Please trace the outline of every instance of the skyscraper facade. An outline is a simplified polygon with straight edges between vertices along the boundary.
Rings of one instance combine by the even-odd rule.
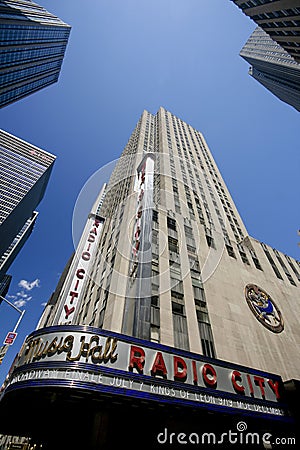
[[[262,242],[250,237],[202,134],[163,107],[154,115],[144,110],[107,184],[97,193],[75,254],[70,260],[57,289],[47,305],[36,330],[26,340],[6,381],[0,406],[7,411],[15,411],[15,405],[28,405],[30,397],[30,420],[24,420],[23,407],[16,412],[21,422],[17,432],[38,430],[47,441],[45,426],[47,414],[54,414],[69,428],[84,429],[85,433],[77,433],[71,444],[90,448],[115,448],[116,444],[145,441],[152,448],[166,438],[167,427],[174,426],[176,433],[184,427],[199,426],[203,432],[216,423],[229,427],[233,419],[246,415],[248,421],[265,430],[278,430],[294,421],[281,398],[282,381],[299,378],[298,344],[300,336],[298,327],[300,268],[299,262]],[[42,419],[36,414],[42,406],[45,413]],[[72,436],[69,432],[64,441],[66,446]],[[166,428],[162,434],[157,433],[163,423]],[[3,421],[2,428],[9,428]]]
[[[7,105],[56,82],[58,79],[66,48],[71,27],[36,3],[28,0],[17,1],[13,0],[1,0],[0,5],[0,44],[1,48],[0,63],[0,108]]]
[[[300,279],[299,262],[250,237],[202,134],[161,107],[156,115],[144,112],[119,160],[106,189],[99,216],[105,218],[101,235],[91,262],[91,272],[79,300],[73,301],[74,314],[64,315],[65,295],[61,296],[46,325],[81,324],[103,328],[205,355],[233,361],[263,369],[276,371],[281,360],[284,379],[296,377],[300,368],[291,357],[288,368],[285,360],[286,350],[272,362],[265,355],[275,344],[288,339],[288,324],[284,334],[271,333],[251,316],[244,292],[249,283],[257,284],[279,303],[285,317],[290,315],[290,308],[285,312],[287,302],[294,302]],[[245,322],[248,333],[254,339],[256,351],[246,351]],[[224,331],[232,335],[230,342],[224,340]],[[297,325],[292,313],[289,326]]]
[[[6,250],[2,255],[0,259],[0,280],[7,271],[20,251],[30,235],[33,230],[38,214],[36,211],[33,211],[31,217],[27,219],[25,223]]]
[[[265,31],[257,27],[241,50],[240,55],[251,65],[249,74],[275,95],[281,100],[292,106],[300,112],[300,64],[295,61],[281,46],[271,39]]]
[[[7,293],[8,292],[12,277],[11,275],[6,275],[3,277],[1,277],[0,286],[0,296],[1,297],[5,297]],[[0,299],[0,304],[3,300],[0,298]]]
[[[232,0],[244,13],[252,19],[276,42],[294,58],[300,64],[300,2],[297,0],[254,0],[247,1],[243,0]]]
[[[0,205],[0,279],[4,276],[6,272],[32,231],[37,215],[35,209],[42,199],[44,195],[55,160],[55,156],[0,129],[0,151],[1,165],[0,169],[1,185],[0,190],[1,194]]]

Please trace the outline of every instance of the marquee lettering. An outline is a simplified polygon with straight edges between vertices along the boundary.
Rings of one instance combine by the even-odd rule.
[[[163,352],[156,352],[151,366],[145,372],[146,360],[146,354],[144,349],[135,345],[131,345],[129,353],[129,360],[128,369],[131,373],[135,371],[140,374],[155,377],[162,377],[166,379],[172,379],[177,382],[186,382],[189,376],[190,383],[216,389],[218,382],[218,374],[217,367],[211,364],[206,363],[201,365],[201,363],[195,360],[189,361],[180,356],[172,355],[172,368],[166,363],[166,359]],[[248,396],[265,399],[265,387],[267,382],[278,401],[280,398],[279,390],[280,388],[280,383],[271,379],[266,379],[257,375],[251,375],[247,373],[242,373],[238,370],[232,370],[229,374],[229,384],[231,380],[232,390],[237,394],[245,396],[247,391]],[[199,373],[203,378],[199,382]],[[259,389],[254,390],[254,386],[258,386]]]
[[[249,374],[247,374],[247,380],[250,391],[250,395],[253,396],[254,396],[254,391],[252,382]]]
[[[66,360],[71,362],[78,361],[84,358],[86,363],[90,361],[94,364],[99,364],[109,362],[113,363],[117,360],[118,356],[116,352],[118,339],[110,337],[106,338],[104,345],[100,344],[100,337],[96,335],[90,337],[89,341],[86,341],[86,335],[81,336],[80,341],[81,344],[77,354],[74,354],[74,336],[70,335],[68,337],[62,338],[55,337],[50,343],[47,340],[44,344],[40,338],[36,339],[30,341],[25,349],[25,362],[27,363],[36,361],[46,357],[51,357],[57,354],[66,353]]]
[[[196,363],[193,359],[192,364],[193,378],[193,382],[196,386],[198,383],[198,379],[197,372]]]
[[[47,361],[53,358],[53,362],[59,361],[71,364],[69,370],[73,370],[73,364],[79,362],[94,365],[108,364],[106,368],[114,370],[114,377],[118,371],[122,371],[123,377],[126,370],[132,373],[132,378],[141,385],[149,383],[159,387],[163,380],[174,381],[174,388],[183,395],[189,396],[189,386],[192,386],[195,397],[200,399],[204,388],[219,390],[240,396],[272,401],[280,401],[280,390],[281,384],[280,379],[275,379],[253,372],[249,373],[239,365],[238,370],[230,368],[220,362],[213,360],[209,363],[185,354],[177,355],[175,349],[171,352],[164,349],[158,351],[159,347],[152,348],[147,346],[136,345],[116,338],[112,336],[105,336],[100,333],[74,332],[69,334],[57,335],[53,332],[44,335],[40,334],[36,337],[32,337],[24,346],[18,360],[18,367],[42,360]],[[195,386],[199,386],[199,393],[195,391]],[[221,390],[216,386],[222,386]]]
[[[268,379],[268,383],[271,388],[275,394],[278,401],[281,397],[279,391],[280,386],[278,381],[273,381],[270,379]]]
[[[135,346],[131,346],[130,354],[129,367],[128,365],[129,371],[133,371],[134,367],[138,372],[138,373],[143,374],[143,370],[145,361],[145,353],[143,349],[139,347]]]
[[[186,381],[187,377],[187,365],[183,358],[175,356],[174,357],[173,359],[174,363],[174,380],[179,381]]]
[[[259,386],[261,393],[262,398],[265,398],[265,393],[264,386],[265,386],[264,382],[264,378],[258,376],[254,376],[254,380],[255,384]]]
[[[163,377],[164,378],[168,377],[167,376],[167,370],[163,356],[161,352],[157,352],[154,361],[151,371],[151,375],[154,376],[158,375]]]
[[[217,385],[217,374],[214,368],[209,364],[204,364],[202,368],[202,376],[205,383],[208,387],[213,387],[214,389]]]
[[[234,370],[231,377],[232,384],[236,392],[240,394],[244,394],[245,392],[245,387],[241,384],[242,380],[241,372]]]

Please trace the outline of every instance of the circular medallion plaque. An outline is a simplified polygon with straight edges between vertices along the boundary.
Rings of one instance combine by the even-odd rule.
[[[276,304],[269,295],[263,289],[258,286],[254,284],[248,284],[245,288],[245,297],[248,305],[251,310],[259,322],[261,322],[266,328],[275,333],[279,333],[283,331],[284,327],[283,319],[281,313]]]

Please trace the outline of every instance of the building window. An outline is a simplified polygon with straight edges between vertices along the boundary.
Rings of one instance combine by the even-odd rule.
[[[201,342],[203,354],[210,357],[215,357],[215,351],[213,337],[206,303],[205,292],[200,281],[193,280],[194,299],[198,324],[199,331]]]
[[[232,246],[228,244],[224,245],[226,246],[226,249],[229,256],[233,258],[236,258],[234,251]]]
[[[294,265],[290,257],[286,255],[285,256],[285,257],[287,260],[289,264],[292,269],[298,280],[299,282],[300,280],[300,275],[298,271]]]
[[[173,321],[174,343],[174,347],[182,349],[189,350],[189,345],[188,334],[187,323],[183,305],[177,301],[172,301],[172,311]]]
[[[160,341],[160,327],[156,326],[152,324],[150,326],[150,339],[152,342],[156,342],[159,343]]]
[[[216,356],[215,351],[212,332],[210,324],[202,321],[198,320],[198,323],[201,340],[203,354],[206,356],[214,358]]]
[[[257,255],[252,255],[252,259],[254,264],[257,269],[262,271],[263,270],[257,257],[255,256]]]
[[[170,236],[168,236],[168,240],[169,250],[170,252],[179,253],[178,246],[178,240]]]
[[[206,237],[207,245],[212,248],[215,248],[214,240],[212,236],[210,235],[206,235]]]
[[[159,307],[159,296],[157,295],[152,295],[151,300],[151,306],[155,307]]]
[[[276,265],[268,250],[267,246],[263,243],[261,243],[261,245],[264,251],[267,258],[271,265],[273,270],[277,277],[279,279],[283,280],[283,278]]]
[[[179,299],[183,299],[184,296],[183,283],[177,279],[172,277],[173,274],[171,274],[171,292],[172,297]]]
[[[196,283],[196,280],[193,280],[193,286],[194,298],[195,302],[199,300],[200,301],[205,303],[205,295],[203,287],[202,287],[195,285]],[[201,282],[197,283],[197,284],[201,284]]]
[[[181,304],[174,301],[172,301],[172,313],[174,313],[184,315],[184,305]]]
[[[274,252],[281,266],[285,273],[289,281],[292,285],[296,286],[296,284],[288,270],[287,267],[284,262],[280,255],[280,253],[275,249],[273,249]]]
[[[167,227],[172,230],[176,231],[176,223],[175,219],[168,217],[167,218]]]
[[[243,262],[244,263],[248,265],[250,265],[250,264],[245,251],[243,246],[240,244],[238,244],[238,247],[239,253]]]

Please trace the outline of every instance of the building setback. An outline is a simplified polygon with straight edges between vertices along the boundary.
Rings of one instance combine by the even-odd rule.
[[[107,184],[101,191],[89,215],[74,257],[70,260],[57,289],[47,305],[36,330],[27,339],[4,386],[0,409],[16,412],[14,434],[28,431],[43,443],[43,448],[54,448],[55,436],[46,432],[47,417],[54,417],[68,429],[85,430],[73,439],[71,433],[62,438],[65,446],[72,444],[72,448],[112,448],[134,442],[145,442],[146,448],[154,448],[167,432],[197,431],[206,432],[215,426],[229,430],[234,420],[246,417],[246,423],[254,425],[255,430],[290,430],[292,419],[281,399],[282,381],[298,379],[299,375],[299,301],[300,266],[299,262],[249,235],[202,134],[163,107],[154,115],[144,110]],[[27,405],[30,398],[30,414],[25,421],[20,405]],[[3,421],[1,430],[12,431],[11,425]],[[37,416],[42,407],[45,415]]]
[[[300,4],[299,0],[252,0],[248,1],[242,0],[231,0],[248,16],[253,20],[276,42],[294,58],[300,64]]]
[[[0,171],[1,183],[0,190],[1,194],[0,205],[0,280],[1,280],[31,233],[38,213],[34,210],[43,198],[55,160],[55,156],[0,129],[0,154],[1,162]]]
[[[8,105],[24,97],[56,82],[59,76],[71,27],[36,3],[28,0],[17,1],[13,0],[1,0],[0,5],[0,45],[1,49],[0,60],[0,107]]]
[[[300,64],[295,61],[281,46],[271,39],[265,31],[257,27],[241,50],[240,54],[251,66],[248,73],[281,100],[292,106],[298,111],[300,111]]]

